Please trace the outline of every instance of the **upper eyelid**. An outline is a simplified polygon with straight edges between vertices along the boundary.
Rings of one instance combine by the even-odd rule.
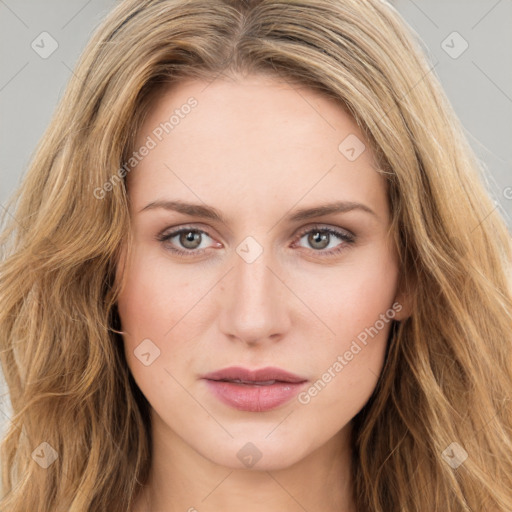
[[[356,234],[346,228],[344,228],[337,226],[333,226],[325,224],[317,223],[318,224],[313,224],[300,229],[296,232],[302,236],[310,231],[317,229],[320,231],[325,230],[346,232],[350,236],[355,238]]]
[[[193,231],[201,233],[201,234],[205,234],[211,238],[213,238],[207,230],[197,227],[190,226],[184,225],[186,226],[180,226],[164,229],[156,238],[167,237],[171,236],[173,237],[179,234],[184,231]]]

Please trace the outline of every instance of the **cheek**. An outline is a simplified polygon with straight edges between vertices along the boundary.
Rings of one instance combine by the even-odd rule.
[[[205,332],[215,317],[212,307],[212,295],[209,290],[218,278],[198,269],[197,265],[183,265],[179,268],[163,255],[161,251],[140,244],[133,247],[131,258],[125,269],[126,276],[125,285],[118,298],[118,308],[123,336],[125,356],[129,367],[140,388],[149,396],[164,382],[169,389],[169,382],[179,391],[179,386],[175,386],[173,379],[169,377],[169,371],[183,382],[187,379],[192,379],[190,370],[195,368],[194,363],[201,351]]]
[[[398,265],[394,254],[384,241],[380,244],[372,244],[348,254],[345,260],[336,267],[326,268],[314,274],[303,272],[301,279],[295,278],[294,288],[297,293],[324,324],[323,331],[341,349],[345,343],[375,323],[381,314],[385,314],[393,305],[397,290]],[[314,328],[318,328],[317,321]]]
[[[149,250],[138,250],[134,248],[131,260],[126,269],[125,285],[118,299],[118,308],[123,335],[124,351],[128,366],[136,382],[152,405],[158,404],[165,398],[167,407],[185,407],[190,401],[183,397],[181,388],[169,374],[169,368],[174,375],[173,361],[178,360],[183,367],[190,369],[193,355],[190,351],[190,338],[194,337],[196,326],[195,316],[188,314],[198,300],[198,291],[189,275],[170,271],[163,260],[153,256]],[[178,379],[183,382],[183,376]]]
[[[398,270],[396,262],[391,252],[383,249],[379,251],[360,252],[358,257],[335,272],[331,272],[323,288],[319,287],[320,281],[316,280],[315,293],[309,295],[312,309],[318,310],[318,315],[331,330],[317,349],[313,350],[310,359],[318,370],[317,379],[310,388],[306,390],[301,402],[305,404],[315,402],[316,406],[330,410],[339,410],[344,418],[354,416],[367,401],[374,389],[382,369],[388,339],[393,319],[400,307],[393,308],[397,285]],[[336,406],[343,404],[342,411]]]
[[[187,282],[180,282],[179,276],[174,275],[172,279],[165,270],[165,265],[152,256],[150,251],[144,251],[134,248],[131,260],[125,269],[126,275],[125,285],[118,298],[118,309],[121,322],[126,360],[139,387],[149,392],[153,386],[159,386],[158,380],[165,381],[164,370],[168,365],[171,354],[168,353],[166,341],[177,334],[176,340],[183,339],[184,332],[180,332],[181,324],[187,322],[178,322],[186,315],[188,302],[185,297],[188,290],[192,289]],[[180,343],[173,343],[174,354],[180,350]]]
[[[150,250],[143,250],[135,247],[130,261],[126,268],[126,283],[119,297],[118,306],[123,330],[132,343],[147,337],[161,340],[178,319],[185,315],[188,303],[187,296],[193,294],[193,281],[185,274],[167,271],[166,261]]]

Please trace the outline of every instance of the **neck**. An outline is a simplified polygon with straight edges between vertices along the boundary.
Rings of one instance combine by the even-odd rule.
[[[231,512],[243,510],[247,512],[298,512],[321,509],[326,512],[355,512],[352,490],[351,465],[350,424],[325,443],[291,466],[272,469],[240,469],[217,465],[194,450],[161,422],[156,414],[152,413],[153,455],[149,478],[137,500],[133,512],[203,512],[216,511]]]

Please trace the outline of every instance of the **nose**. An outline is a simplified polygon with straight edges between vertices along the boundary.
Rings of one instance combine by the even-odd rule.
[[[226,277],[226,282],[223,287],[223,294],[219,319],[219,327],[222,333],[233,341],[237,340],[254,347],[260,345],[273,343],[283,338],[291,326],[290,309],[292,304],[292,294],[287,287],[285,277],[276,262],[271,256],[270,251],[265,250],[251,263],[234,253],[234,267]]]

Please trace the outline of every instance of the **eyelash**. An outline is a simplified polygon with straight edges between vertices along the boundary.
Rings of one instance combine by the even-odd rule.
[[[347,245],[353,245],[356,239],[355,235],[346,233],[329,227],[319,226],[316,225],[301,231],[297,238],[298,242],[303,236],[313,232],[320,232],[335,236],[341,239],[345,243],[342,243],[336,248],[328,250],[313,250],[313,252],[319,253],[323,256],[327,257],[334,256],[338,254],[345,249]],[[209,236],[208,233],[200,229],[185,226],[184,227],[169,233],[162,233],[156,237],[157,241],[164,243],[178,235],[185,232],[186,233],[191,232],[203,234]],[[208,249],[202,249],[196,250],[192,249],[188,250],[178,249],[174,247],[167,249],[178,256],[193,257],[204,253]]]

